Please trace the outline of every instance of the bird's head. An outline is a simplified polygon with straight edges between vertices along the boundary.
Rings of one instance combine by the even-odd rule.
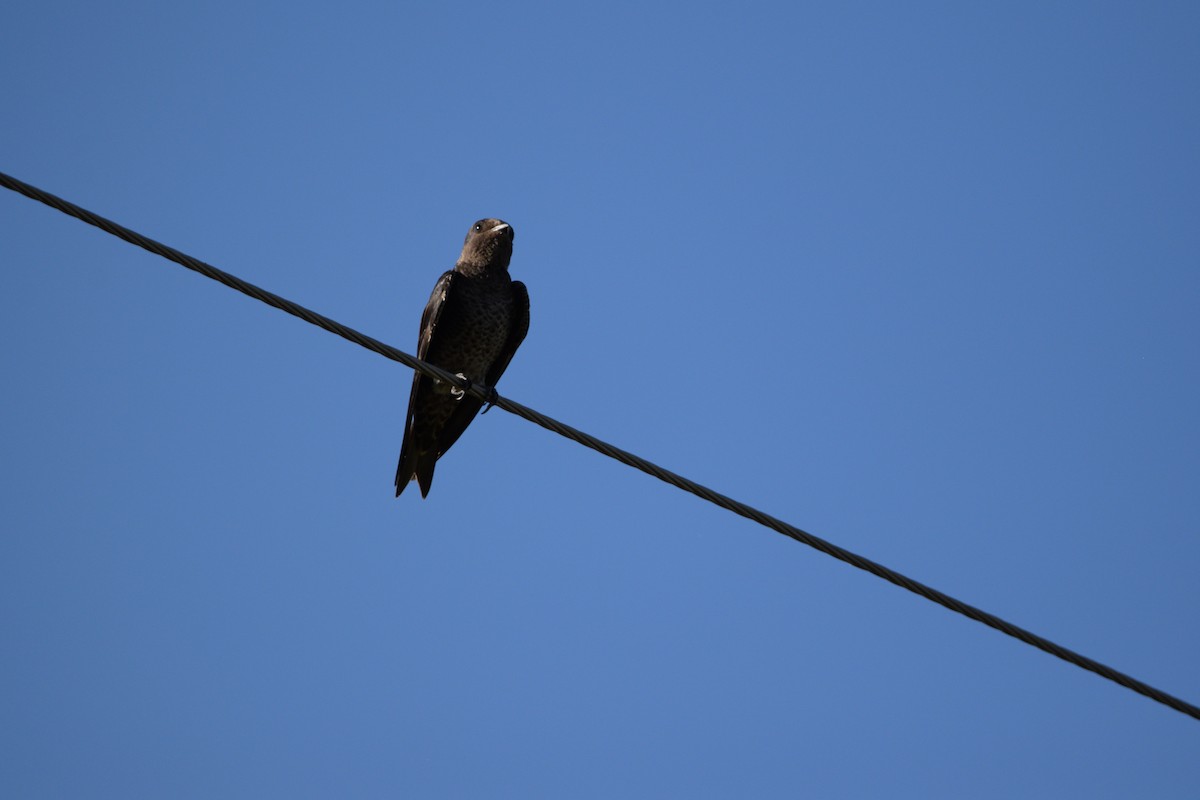
[[[458,263],[460,267],[483,269],[497,268],[503,270],[507,270],[512,253],[514,234],[513,228],[503,220],[489,218],[477,221],[471,227],[466,236],[461,256]]]

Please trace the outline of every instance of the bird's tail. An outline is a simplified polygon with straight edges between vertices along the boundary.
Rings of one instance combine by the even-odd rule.
[[[417,452],[410,454],[406,451],[402,454],[398,467],[395,482],[396,494],[398,498],[410,482],[417,480],[423,498],[427,496],[431,487],[434,470],[437,459],[437,453]]]
[[[423,498],[427,497],[431,487],[435,467],[437,459],[437,453],[423,453],[419,456],[414,476],[418,483]]]

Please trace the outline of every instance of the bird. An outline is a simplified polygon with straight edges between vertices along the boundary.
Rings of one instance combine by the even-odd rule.
[[[463,250],[454,268],[443,273],[437,282],[422,314],[417,350],[418,358],[475,383],[494,388],[529,330],[529,297],[525,284],[511,279],[508,272],[515,233],[511,225],[501,220],[487,217],[472,224],[465,238]],[[437,460],[451,448],[484,404],[461,389],[418,372],[414,374],[395,483],[397,498],[413,479],[418,483],[423,498],[428,496]]]

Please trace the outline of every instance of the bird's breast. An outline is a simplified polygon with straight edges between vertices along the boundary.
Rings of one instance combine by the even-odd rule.
[[[486,375],[503,350],[512,323],[514,303],[510,284],[467,279],[455,287],[456,303],[450,318],[440,320],[436,334],[437,345],[430,357],[431,362],[451,372],[464,374],[473,381],[486,383]]]

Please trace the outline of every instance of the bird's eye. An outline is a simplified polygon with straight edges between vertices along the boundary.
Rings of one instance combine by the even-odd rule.
[[[478,223],[477,223],[473,226],[473,230],[476,232],[481,232],[483,228],[482,229],[482,224]]]

